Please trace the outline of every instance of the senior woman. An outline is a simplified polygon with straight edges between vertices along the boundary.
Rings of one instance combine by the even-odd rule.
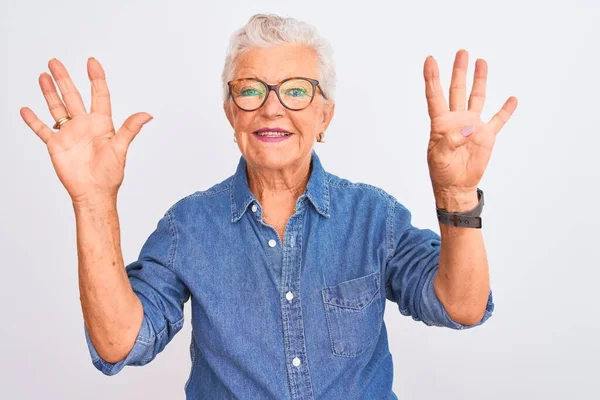
[[[493,304],[480,220],[483,192],[477,187],[490,157],[496,135],[517,106],[512,96],[488,124],[479,119],[485,96],[487,68],[484,60],[477,60],[472,92],[466,109],[467,52],[457,52],[448,106],[442,93],[436,61],[430,56],[425,60],[424,75],[431,126],[428,161],[442,235],[412,226],[410,212],[392,196],[373,186],[349,181],[326,172],[312,145],[322,140],[334,113],[334,72],[329,45],[306,23],[273,15],[256,15],[232,37],[223,74],[225,116],[231,124],[241,156],[234,175],[206,190],[195,192],[173,204],[144,244],[138,259],[124,268],[116,204],[117,192],[122,182],[127,148],[151,115],[143,112],[130,116],[115,134],[108,89],[100,62],[90,58],[87,66],[92,88],[91,109],[88,113],[64,66],[55,58],[48,63],[52,75],[42,74],[39,82],[59,132],[53,132],[27,108],[21,109],[22,118],[47,145],[55,170],[72,199],[76,217],[80,291],[85,334],[94,366],[107,375],[115,375],[126,365],[145,365],[154,359],[183,327],[183,305],[192,299],[191,373],[185,387],[186,398],[362,399],[397,398],[392,391],[393,367],[383,315],[387,299],[396,303],[401,313],[426,324],[464,330],[481,324],[491,316]],[[63,99],[57,93],[53,80],[57,83]]]

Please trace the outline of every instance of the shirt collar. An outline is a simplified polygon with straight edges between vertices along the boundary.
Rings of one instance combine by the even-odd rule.
[[[330,218],[329,207],[330,198],[329,195],[329,183],[319,158],[313,149],[311,159],[312,170],[308,181],[305,193],[299,197],[298,202],[306,196],[318,213],[327,218]],[[241,155],[231,186],[231,206],[232,222],[237,222],[243,215],[246,211],[248,207],[253,201],[257,201],[255,197],[249,189],[247,175],[247,160]]]

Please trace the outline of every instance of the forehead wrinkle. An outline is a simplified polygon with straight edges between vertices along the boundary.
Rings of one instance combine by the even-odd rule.
[[[313,74],[301,74],[303,73],[295,74],[289,73],[285,74],[281,73],[280,79],[277,79],[273,81],[269,79],[264,75],[256,72],[256,71],[250,68],[246,68],[239,71],[233,79],[257,78],[271,85],[275,85],[286,79],[293,77],[304,77],[316,79],[317,78],[312,77]]]
[[[302,47],[294,46],[283,46],[279,48],[263,49],[253,49],[240,55],[235,64],[234,79],[247,78],[258,78],[270,84],[277,84],[285,79],[292,77],[305,77],[314,79],[318,79],[315,62],[310,62],[315,60],[307,60],[306,53],[314,55],[314,51]],[[267,75],[271,75],[271,71],[274,80],[267,78]],[[257,68],[257,66],[265,66],[262,68]],[[258,71],[267,72],[265,74]]]

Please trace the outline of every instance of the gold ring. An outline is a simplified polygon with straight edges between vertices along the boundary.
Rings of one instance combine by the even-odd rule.
[[[60,129],[61,126],[66,122],[72,118],[69,116],[67,116],[60,119],[54,124],[53,129]]]

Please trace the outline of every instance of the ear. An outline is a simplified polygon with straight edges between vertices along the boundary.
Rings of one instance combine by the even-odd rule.
[[[331,101],[327,101],[323,106],[321,122],[321,127],[320,131],[324,132],[325,131],[326,131],[334,115],[335,109],[335,102]]]
[[[229,99],[223,103],[223,107],[226,117],[228,120],[232,128],[234,128],[233,120],[233,116]]]

